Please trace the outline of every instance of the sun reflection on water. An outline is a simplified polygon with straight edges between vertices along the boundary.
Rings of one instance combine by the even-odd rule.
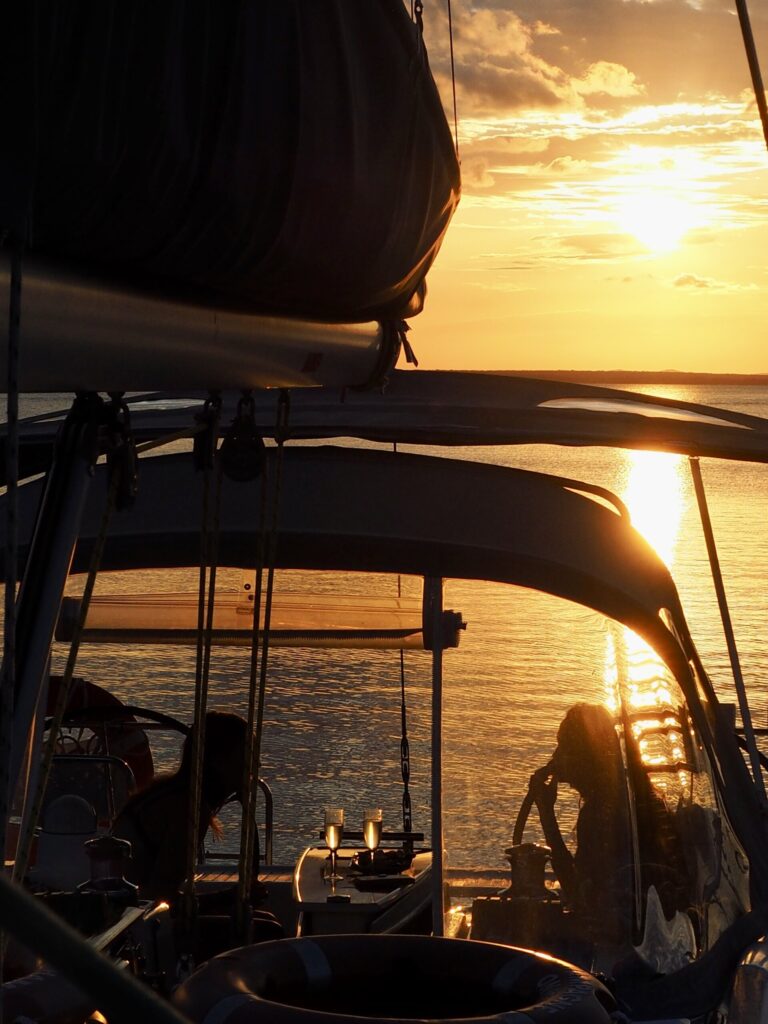
[[[628,466],[625,486],[621,496],[629,509],[634,526],[654,548],[667,565],[671,565],[674,559],[684,508],[684,495],[683,478],[684,460],[682,456],[658,452],[636,451],[627,454]]]
[[[637,755],[656,791],[667,800],[680,798],[690,781],[685,751],[684,728],[677,685],[668,668],[644,639],[630,629],[614,624],[607,632],[604,677],[606,706],[616,715],[625,715],[630,729],[627,739],[634,742]],[[683,457],[664,453],[640,451],[629,453],[626,481],[621,496],[629,509],[633,524],[669,566],[673,563],[684,511]]]

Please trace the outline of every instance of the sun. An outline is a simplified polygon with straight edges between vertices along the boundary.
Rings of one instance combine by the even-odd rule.
[[[616,220],[623,229],[632,235],[649,251],[660,254],[673,251],[679,246],[684,236],[697,222],[696,212],[691,203],[676,195],[659,191],[648,190],[627,195],[619,204],[616,211]]]

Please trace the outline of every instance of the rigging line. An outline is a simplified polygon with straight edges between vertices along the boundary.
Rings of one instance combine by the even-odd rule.
[[[16,855],[13,871],[13,882],[20,883],[26,874],[35,830],[37,826],[56,750],[59,733],[68,702],[81,641],[103,553],[110,522],[115,509],[122,476],[122,468],[118,462],[110,480],[107,498],[99,530],[92,553],[76,623],[73,630],[68,656],[49,729],[48,739],[44,749],[38,782],[30,811],[26,819]]]
[[[766,804],[766,790],[758,755],[758,750],[752,722],[750,709],[729,609],[713,531],[698,457],[689,457],[689,465],[692,477],[714,585],[719,608],[740,711],[747,744],[755,787],[764,805]]]
[[[409,742],[407,730],[407,715],[405,681],[404,652],[401,646],[400,653],[401,714],[401,771],[403,787],[402,806],[403,830],[408,835],[413,831],[412,803],[409,789],[410,773],[410,757]],[[412,840],[406,840],[405,845],[406,849],[412,849]]]
[[[243,913],[247,896],[251,885],[253,868],[256,867],[256,879],[258,879],[258,865],[254,864],[253,851],[255,832],[255,814],[257,789],[261,763],[261,752],[267,676],[274,579],[281,495],[284,446],[288,433],[288,425],[290,408],[288,391],[282,389],[278,402],[275,436],[277,452],[269,529],[264,541],[264,554],[267,570],[267,582],[265,600],[264,625],[260,656],[258,695],[255,713],[255,728],[251,758],[249,762],[251,784],[247,794],[243,794],[243,804],[247,830],[245,846],[247,855],[241,865],[240,882],[240,891],[243,895],[239,903],[239,914]],[[258,635],[258,620],[254,618],[254,630]],[[263,498],[263,508],[266,513],[266,500]],[[266,495],[266,482],[263,490]]]
[[[458,160],[460,155],[459,144],[456,83],[454,52],[453,37],[452,5],[451,0],[447,0],[447,9],[449,33],[450,56],[452,91],[454,122],[454,142],[456,155]]]
[[[265,615],[260,667],[259,698],[257,709],[255,747],[255,771],[257,778],[260,767],[261,745],[265,699],[274,580],[283,474],[284,450],[289,414],[289,401],[288,392],[284,390],[280,396],[278,411],[277,444],[277,454],[272,515],[266,551],[268,575],[265,602]]]
[[[240,927],[244,928],[244,910],[248,899],[247,870],[246,865],[251,862],[254,839],[255,815],[249,811],[252,805],[255,810],[255,798],[252,794],[257,784],[254,767],[255,749],[255,728],[257,701],[257,688],[260,647],[259,632],[263,586],[263,574],[265,559],[265,541],[269,483],[269,461],[265,459],[261,479],[261,494],[253,601],[253,628],[251,642],[246,740],[242,794],[241,840],[238,875],[238,910]]]
[[[207,702],[208,678],[212,629],[213,602],[215,591],[215,549],[212,535],[215,530],[211,520],[215,514],[215,527],[218,528],[218,510],[212,515],[210,488],[211,471],[215,467],[217,472],[215,503],[219,503],[221,494],[221,462],[215,458],[221,405],[220,399],[211,397],[206,401],[203,413],[208,429],[200,438],[200,463],[203,471],[200,563],[198,593],[198,617],[195,674],[194,716],[191,737],[192,750],[191,804],[189,811],[184,892],[184,910],[189,924],[194,916],[194,873],[197,854],[202,790],[202,774],[205,740],[204,715]]]
[[[204,733],[201,710],[203,652],[204,644],[205,601],[207,589],[207,569],[209,549],[208,533],[210,494],[210,467],[206,464],[203,470],[204,474],[202,486],[201,540],[200,563],[198,581],[198,615],[196,639],[195,683],[191,745],[191,758],[192,766],[190,820],[188,824],[185,879],[186,911],[190,920],[193,913],[194,892],[192,883],[197,849],[197,838],[200,795],[202,784],[202,763],[204,740]]]
[[[746,0],[735,0],[736,7],[740,25],[752,82],[766,146],[768,147],[768,105],[761,74],[759,59],[749,17]]]
[[[401,760],[401,773],[403,785],[402,808],[403,832],[409,835],[413,831],[412,804],[409,790],[410,770],[410,757],[409,742],[407,732],[407,715],[405,681],[404,651],[402,645],[399,651],[401,698],[401,744],[400,748]],[[401,574],[397,575],[397,595],[399,599],[402,595]],[[404,845],[406,849],[412,850],[413,846],[412,840],[406,840]],[[397,454],[398,449],[396,440],[393,444],[393,453]]]

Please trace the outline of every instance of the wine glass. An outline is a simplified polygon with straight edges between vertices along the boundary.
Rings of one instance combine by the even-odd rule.
[[[370,852],[371,859],[371,863],[373,863],[374,852],[379,845],[381,838],[383,821],[382,808],[370,808],[365,810],[363,822],[363,836],[365,844]]]
[[[325,838],[326,844],[330,851],[331,871],[329,878],[333,882],[337,881],[342,877],[336,873],[337,859],[337,851],[341,844],[344,824],[344,808],[328,807],[325,811]]]

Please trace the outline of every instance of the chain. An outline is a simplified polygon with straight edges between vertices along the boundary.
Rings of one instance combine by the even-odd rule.
[[[400,649],[401,698],[401,742],[400,746],[401,764],[401,770],[403,785],[402,807],[403,821],[403,831],[410,834],[413,830],[412,805],[409,789],[410,773],[410,752],[407,731],[407,716],[405,688],[404,651]],[[412,848],[412,839],[406,842],[407,848]]]

